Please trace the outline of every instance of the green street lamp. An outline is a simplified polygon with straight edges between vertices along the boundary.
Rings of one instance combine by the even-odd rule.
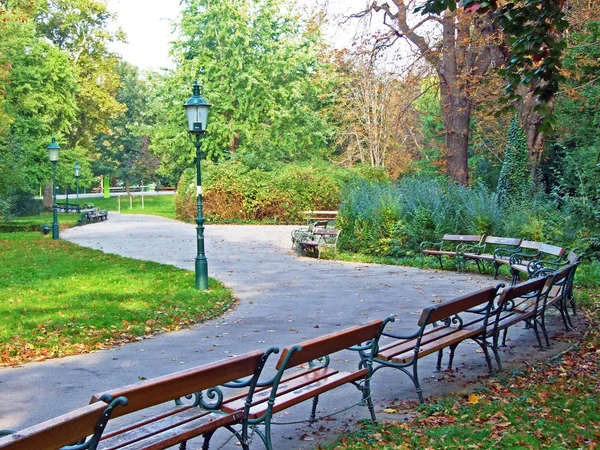
[[[205,134],[210,105],[206,101],[200,94],[200,86],[197,81],[193,85],[193,96],[183,105],[187,115],[189,133],[195,137],[197,177],[197,216],[195,220],[197,224],[197,255],[195,261],[196,289],[203,290],[208,289],[208,266],[205,254],[204,241],[204,223],[202,197],[201,166],[201,137]]]
[[[52,164],[53,168],[53,212],[52,235],[52,239],[59,239],[58,209],[57,204],[57,198],[56,176],[57,164],[59,157],[60,147],[56,142],[55,137],[52,137],[52,143],[47,147],[49,154],[49,158]]]
[[[80,175],[81,166],[79,164],[77,160],[74,166],[74,176],[76,180],[76,194],[77,208],[79,212],[79,197],[78,186],[78,182]]]

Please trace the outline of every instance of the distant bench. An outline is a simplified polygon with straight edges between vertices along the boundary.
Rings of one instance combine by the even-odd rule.
[[[443,262],[442,257],[457,257],[457,263],[460,271],[463,269],[463,262],[462,255],[460,251],[462,245],[467,244],[481,244],[483,237],[482,235],[459,235],[445,234],[440,242],[435,242],[425,241],[421,243],[421,267],[423,267],[425,256],[432,256],[438,259],[441,269],[443,269]]]
[[[83,213],[78,222],[81,225],[93,222],[103,221],[108,219],[108,210],[93,210],[91,211],[87,211]]]
[[[301,251],[315,255],[319,259],[324,249],[333,249],[336,253],[337,249],[337,243],[340,232],[340,230],[329,228],[315,228],[313,232],[305,234],[302,236],[297,244]]]
[[[338,214],[338,210],[328,210],[330,211],[322,210],[314,210],[312,211],[303,211],[303,214],[306,221],[309,224],[315,221],[321,220],[332,221],[336,221]]]

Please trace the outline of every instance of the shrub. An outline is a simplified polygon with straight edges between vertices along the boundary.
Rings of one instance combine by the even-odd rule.
[[[203,164],[203,192],[204,214],[209,220],[222,221],[275,220],[289,222],[297,222],[302,220],[302,210],[334,210],[339,208],[342,185],[349,180],[381,177],[382,171],[360,168],[356,170],[343,169],[324,162],[316,162],[297,165],[276,165],[259,168],[254,165],[250,167],[240,160],[233,160],[218,164],[208,162]],[[183,205],[190,205],[189,199],[185,202],[176,200],[176,209],[179,217],[190,219],[195,216],[195,209],[185,209]],[[180,186],[187,186],[189,178],[188,169],[182,177],[186,176],[185,182],[180,180]],[[192,182],[195,190],[195,179],[191,178]]]
[[[196,168],[189,168],[185,169],[179,180],[175,197],[175,207],[176,217],[180,219],[192,219],[196,217],[197,213],[196,196]]]
[[[343,200],[338,221],[343,231],[339,241],[341,248],[351,251],[370,254],[376,256],[387,256],[398,257],[417,253],[421,241],[439,241],[444,233],[477,234],[490,233],[499,227],[499,214],[495,204],[493,195],[483,187],[469,189],[444,179],[427,179],[416,177],[402,179],[396,187],[386,183],[359,181],[347,185],[343,192]]]
[[[510,207],[511,203],[518,203],[526,199],[531,190],[528,148],[525,133],[519,125],[517,116],[512,121],[509,130],[508,140],[503,163],[498,181],[497,192],[497,202],[500,207]]]

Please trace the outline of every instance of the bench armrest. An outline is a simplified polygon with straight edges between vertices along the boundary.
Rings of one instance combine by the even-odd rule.
[[[458,248],[457,247],[457,252],[465,253],[482,254],[485,250],[486,245],[484,244],[465,244],[459,245],[460,249]]]
[[[522,252],[522,249],[518,248],[511,248],[499,247],[494,250],[493,255],[495,259],[502,258],[506,258],[511,256]]]
[[[423,241],[420,245],[421,250],[425,250],[432,249],[441,250],[443,243],[443,241],[439,242]]]
[[[534,253],[517,252],[511,255],[509,261],[510,259],[510,265],[517,265],[528,264],[533,261],[538,261],[541,256],[540,252]]]

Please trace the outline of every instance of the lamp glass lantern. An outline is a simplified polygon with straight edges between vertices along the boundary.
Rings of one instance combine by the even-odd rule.
[[[81,167],[77,161],[76,162],[73,169],[74,171],[74,177],[77,178],[81,175],[80,174]]]
[[[200,94],[200,86],[198,82],[193,83],[193,96],[183,105],[186,111],[188,122],[188,129],[191,134],[199,135],[205,132],[207,124],[209,111],[211,106]]]
[[[50,145],[49,144],[47,148],[49,153],[49,158],[52,163],[54,163],[58,162],[59,156],[60,148],[56,141],[55,137],[52,137],[52,141]]]

